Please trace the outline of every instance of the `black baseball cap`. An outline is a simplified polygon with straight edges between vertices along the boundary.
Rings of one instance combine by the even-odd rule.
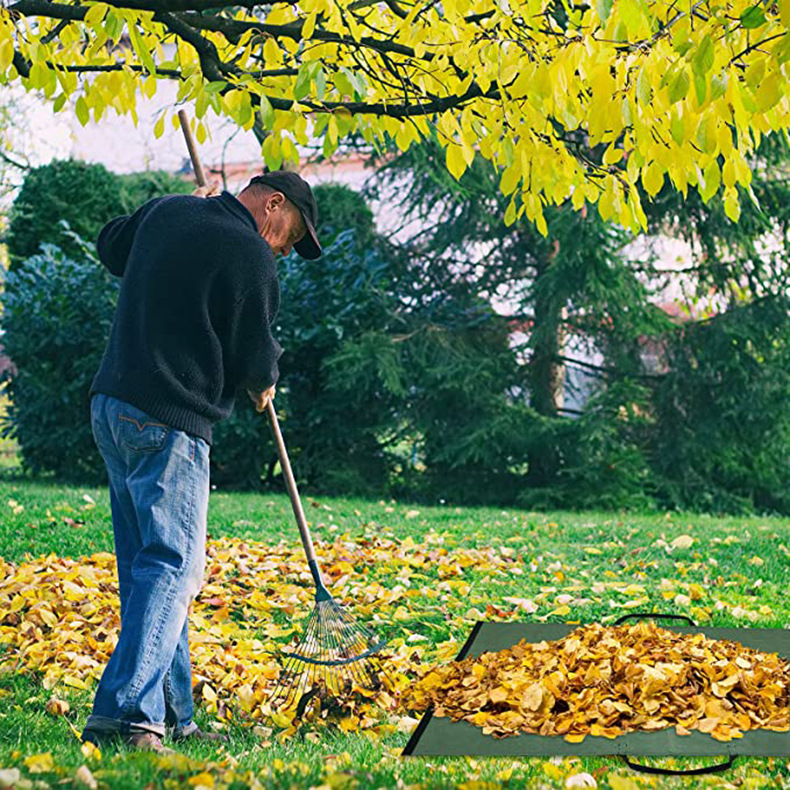
[[[309,185],[296,172],[280,170],[256,176],[251,179],[250,184],[260,184],[265,185],[280,192],[292,203],[298,208],[308,231],[303,238],[293,246],[296,252],[305,259],[314,260],[322,254],[322,250],[316,234],[315,227],[318,219],[316,202]]]

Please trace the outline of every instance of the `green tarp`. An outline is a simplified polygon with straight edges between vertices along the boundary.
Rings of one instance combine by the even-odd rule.
[[[403,755],[492,756],[572,756],[608,755],[645,756],[790,756],[790,733],[761,730],[745,732],[742,738],[721,742],[704,733],[694,730],[689,736],[678,736],[673,728],[649,732],[632,732],[613,739],[588,736],[580,743],[569,743],[560,736],[525,734],[499,739],[482,734],[482,729],[464,721],[454,722],[445,717],[434,717],[429,710],[424,716],[404,750]],[[509,648],[524,639],[530,642],[550,641],[563,638],[579,626],[558,624],[509,623],[481,623],[476,625],[458,658]],[[790,658],[790,631],[781,629],[690,627],[664,626],[680,633],[703,633],[711,639],[737,641],[745,646]]]

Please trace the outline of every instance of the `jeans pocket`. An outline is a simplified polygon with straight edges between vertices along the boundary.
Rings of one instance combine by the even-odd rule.
[[[127,449],[138,452],[155,452],[163,449],[171,431],[170,427],[151,418],[140,410],[125,407],[120,409],[117,415],[118,425],[117,424],[119,442]]]

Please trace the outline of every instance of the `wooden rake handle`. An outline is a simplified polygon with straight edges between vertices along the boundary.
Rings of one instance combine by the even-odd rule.
[[[190,156],[198,186],[205,186],[207,182],[203,168],[198,155],[196,144],[191,128],[188,117],[184,109],[180,109],[178,113],[179,120]]]
[[[267,411],[279,458],[298,528],[310,569],[319,591],[325,591],[325,587],[322,581],[312,540],[292,469],[280,428],[273,402],[270,398],[267,404]],[[205,186],[207,182],[204,171],[199,158],[196,145],[185,109],[182,109],[177,113],[193,166],[196,180],[199,186]]]

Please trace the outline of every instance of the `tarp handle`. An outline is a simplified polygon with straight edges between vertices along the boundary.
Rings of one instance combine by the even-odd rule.
[[[674,614],[651,613],[645,612],[643,613],[632,613],[624,615],[617,619],[613,625],[615,626],[619,625],[629,619],[643,618],[654,619],[669,619],[686,621],[692,626],[697,626],[697,624],[690,618],[684,615]]]
[[[620,755],[628,767],[635,771],[651,774],[670,775],[689,776],[716,773],[725,771],[732,767],[734,761],[737,755],[730,755],[727,762],[688,770],[669,769],[653,766],[643,765],[630,761],[626,755]]]

